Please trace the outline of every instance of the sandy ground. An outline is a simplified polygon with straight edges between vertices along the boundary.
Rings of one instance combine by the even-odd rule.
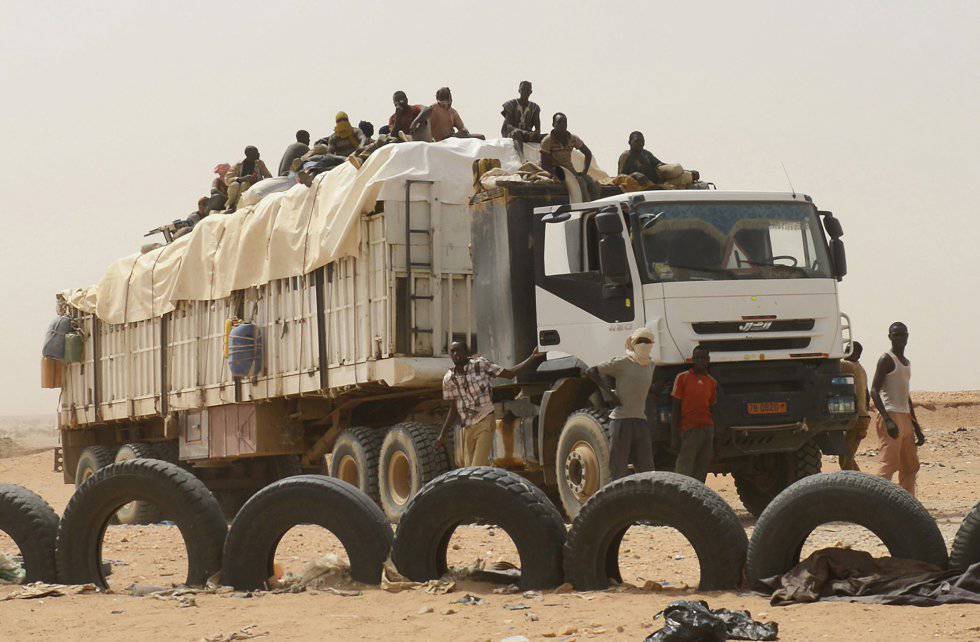
[[[243,631],[272,640],[355,639],[498,640],[520,634],[532,640],[640,640],[661,626],[653,616],[674,599],[706,599],[712,607],[749,609],[759,620],[779,622],[781,640],[871,640],[980,639],[980,607],[950,606],[926,609],[838,603],[771,607],[766,598],[732,592],[696,593],[697,563],[693,550],[675,530],[634,526],[623,545],[621,563],[624,579],[640,585],[649,578],[672,588],[662,592],[597,592],[530,596],[494,594],[495,585],[461,581],[449,595],[431,595],[418,590],[394,594],[363,586],[361,595],[346,597],[320,591],[289,595],[197,595],[196,607],[180,608],[176,602],[114,594],[76,595],[54,598],[0,602],[0,640],[80,640],[84,639],[119,640],[146,637],[191,640]],[[914,398],[936,402],[936,412],[919,411],[929,442],[921,449],[920,498],[936,519],[949,544],[963,517],[980,498],[980,392],[963,393],[920,393]],[[168,587],[181,581],[187,565],[179,533],[172,526],[109,527],[103,556],[113,564],[112,587],[119,592],[133,583]],[[61,513],[74,490],[53,473],[50,451],[0,458],[0,481],[25,485],[43,496]],[[474,526],[459,528],[451,543],[450,566],[464,567],[477,560],[518,562],[512,543],[500,529]],[[304,526],[289,532],[277,552],[277,562],[287,571],[298,572],[326,552],[344,554],[336,540],[320,529]],[[859,527],[834,524],[820,528],[808,541],[804,552],[840,543],[884,555],[879,539]],[[730,478],[717,477],[708,481],[738,512],[750,533],[754,521],[741,507]],[[874,471],[877,440],[872,436],[863,443],[858,463],[866,470]],[[469,592],[483,600],[479,605],[454,604]],[[0,552],[12,553],[12,542],[0,533]],[[824,470],[837,470],[835,458],[824,458]],[[17,588],[0,586],[0,599]]]

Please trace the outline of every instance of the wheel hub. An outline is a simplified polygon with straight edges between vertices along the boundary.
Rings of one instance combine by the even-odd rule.
[[[338,478],[356,487],[360,487],[360,473],[358,463],[354,457],[347,455],[342,457],[338,467]]]
[[[401,506],[407,503],[411,499],[412,493],[412,483],[411,464],[407,455],[401,451],[394,452],[389,461],[387,474],[389,491],[392,499],[397,505]]]
[[[566,483],[578,500],[585,501],[597,491],[599,486],[599,464],[597,456],[591,445],[584,441],[580,441],[573,445],[565,461],[565,471]]]

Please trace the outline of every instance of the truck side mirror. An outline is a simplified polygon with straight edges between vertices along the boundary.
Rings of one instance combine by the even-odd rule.
[[[844,233],[839,219],[836,219],[831,212],[822,212],[818,212],[823,218],[824,227],[828,235],[833,239],[838,239],[842,237]]]
[[[843,241],[838,238],[833,238],[830,243],[830,248],[832,256],[833,266],[833,274],[839,282],[841,281],[847,272],[846,255]]]

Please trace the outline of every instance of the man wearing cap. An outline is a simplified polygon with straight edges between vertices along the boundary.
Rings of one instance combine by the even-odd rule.
[[[646,402],[653,382],[654,366],[651,356],[654,345],[654,334],[649,328],[641,327],[632,333],[626,340],[626,356],[616,357],[587,370],[586,375],[602,389],[615,405],[611,413],[611,438],[609,458],[610,481],[626,476],[628,464],[632,463],[636,473],[654,470],[653,452],[651,428],[646,415]],[[612,378],[615,383],[613,393],[599,375]]]

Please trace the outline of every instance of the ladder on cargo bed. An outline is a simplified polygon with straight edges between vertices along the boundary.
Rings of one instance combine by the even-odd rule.
[[[433,266],[435,251],[431,226],[432,222],[432,211],[430,205],[430,227],[418,227],[413,223],[411,201],[412,186],[416,184],[429,185],[431,198],[431,188],[436,182],[429,180],[414,180],[410,179],[405,181],[405,251],[406,293],[403,313],[407,322],[409,334],[409,354],[416,354],[417,338],[419,334],[433,334],[433,328],[419,328],[416,319],[417,315],[416,302],[422,300],[431,302],[435,299],[432,294],[422,295],[416,294],[413,270],[428,270],[430,279],[434,277]],[[412,241],[413,235],[419,236],[424,235],[430,248],[429,261],[412,261]],[[431,340],[432,350],[436,352],[435,339],[434,335]],[[439,312],[432,309],[429,314],[431,319]]]

